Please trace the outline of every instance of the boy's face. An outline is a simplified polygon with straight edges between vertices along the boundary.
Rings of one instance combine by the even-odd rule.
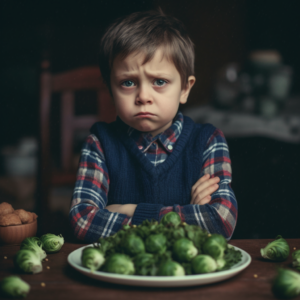
[[[189,92],[195,81],[195,77],[190,75],[186,88],[181,90],[181,79],[180,75],[172,61],[167,60],[167,58],[162,56],[164,50],[160,48],[156,50],[154,58],[142,66],[145,56],[143,52],[130,54],[123,61],[119,56],[114,60],[111,72],[111,88],[114,102],[117,114],[124,123],[142,132],[148,132],[155,136],[170,127],[177,112],[180,103],[186,103]]]

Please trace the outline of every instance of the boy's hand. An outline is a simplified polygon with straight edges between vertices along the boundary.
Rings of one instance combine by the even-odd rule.
[[[115,212],[123,214],[125,214],[130,217],[132,217],[135,211],[137,205],[135,204],[123,204],[125,205],[118,204],[115,204],[107,206],[104,208],[108,210],[111,212]]]
[[[203,205],[209,203],[211,199],[210,195],[214,193],[219,187],[217,183],[221,180],[220,179],[219,177],[210,178],[210,174],[207,174],[202,177],[193,185],[191,193],[191,200],[190,204],[196,204]]]

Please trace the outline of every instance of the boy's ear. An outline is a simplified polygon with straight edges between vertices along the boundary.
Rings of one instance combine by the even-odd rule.
[[[180,99],[180,103],[183,104],[187,102],[187,99],[191,89],[193,86],[196,80],[195,76],[189,76],[188,79],[188,81],[185,88],[183,90],[182,88]]]

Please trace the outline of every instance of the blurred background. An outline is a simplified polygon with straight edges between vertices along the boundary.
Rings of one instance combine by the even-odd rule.
[[[286,238],[300,238],[298,219],[300,208],[299,187],[300,147],[300,45],[299,41],[300,21],[298,14],[298,1],[268,0],[192,0],[188,1],[170,0],[143,0],[121,1],[117,0],[79,1],[26,1],[2,0],[0,6],[1,37],[0,76],[0,202],[10,202],[15,209],[21,208],[32,211],[38,211],[37,201],[42,201],[38,187],[40,174],[38,170],[41,144],[40,139],[40,82],[42,67],[55,74],[86,66],[97,66],[97,54],[100,38],[108,24],[116,18],[133,12],[161,7],[165,13],[175,16],[184,23],[195,45],[196,56],[195,69],[196,83],[186,104],[180,109],[196,122],[213,124],[224,132],[228,143],[232,162],[233,176],[232,186],[237,198],[239,209],[238,222],[233,238],[274,238],[279,234]],[[53,233],[67,233],[68,223],[67,219],[73,188],[72,184],[62,185],[49,189],[48,216],[51,220]],[[50,151],[53,156],[51,167],[58,169],[61,140],[59,133],[61,126],[59,97],[53,97],[51,109],[52,130]],[[96,100],[88,96],[83,96],[76,101],[75,114],[90,114],[96,110]],[[81,144],[89,131],[78,130],[72,142],[72,171],[76,170]]]

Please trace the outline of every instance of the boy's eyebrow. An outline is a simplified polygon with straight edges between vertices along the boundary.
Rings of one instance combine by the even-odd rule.
[[[153,77],[162,77],[169,76],[172,74],[166,73],[162,73],[160,72],[154,73],[144,72],[148,75],[146,76]],[[118,74],[116,74],[116,77],[123,77],[132,76],[136,75],[137,72],[121,72]]]

